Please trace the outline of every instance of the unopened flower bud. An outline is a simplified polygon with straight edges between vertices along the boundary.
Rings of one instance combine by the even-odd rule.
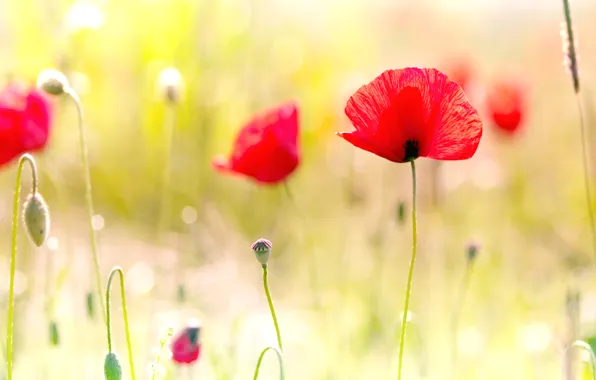
[[[64,74],[57,70],[53,69],[47,69],[40,72],[37,81],[37,87],[48,93],[52,95],[60,95],[66,91],[69,86],[68,81]]]
[[[273,244],[268,240],[261,238],[256,241],[252,246],[252,248],[258,261],[264,266],[266,266],[270,257],[271,249]]]
[[[177,290],[177,297],[179,302],[181,303],[185,302],[186,298],[186,290],[184,284],[179,284]]]
[[[50,328],[49,332],[50,336],[50,344],[53,346],[58,346],[59,344],[59,332],[57,323],[51,320],[50,324]]]
[[[109,352],[106,357],[104,363],[104,370],[105,380],[122,380],[122,366],[120,360],[118,356],[115,352]]]
[[[468,262],[470,263],[474,261],[478,253],[479,247],[480,246],[476,243],[470,243],[469,245],[468,243],[466,254]]]
[[[160,72],[158,82],[158,89],[161,97],[165,100],[169,102],[174,104],[178,103],[182,95],[183,85],[183,81],[181,73],[177,69],[172,67],[168,67]]]
[[[93,294],[92,292],[88,292],[86,296],[86,302],[87,314],[89,318],[94,318],[95,313],[94,304],[94,299]]]
[[[26,228],[31,239],[36,246],[41,247],[47,238],[50,226],[50,221],[49,210],[42,196],[37,191],[29,195],[24,205],[23,218]]]

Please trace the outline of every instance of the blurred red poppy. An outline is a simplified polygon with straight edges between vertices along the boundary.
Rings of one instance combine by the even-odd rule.
[[[449,68],[445,71],[450,79],[460,85],[461,88],[465,91],[467,96],[470,89],[471,81],[474,73],[472,65],[470,61],[465,59],[460,59],[454,60],[447,66]]]
[[[496,83],[488,90],[486,104],[489,113],[494,123],[500,130],[509,134],[516,132],[523,122],[525,111],[525,95],[524,88],[518,83],[512,80],[503,80]]]
[[[218,171],[237,173],[251,178],[260,183],[267,184],[274,184],[284,180],[296,169],[300,161],[300,154],[298,140],[299,123],[298,118],[298,109],[296,103],[287,103],[267,111],[254,117],[249,123],[242,128],[235,142],[233,151],[228,159],[218,156],[213,161],[213,165]]]
[[[183,329],[174,339],[171,345],[172,357],[173,361],[179,364],[191,364],[198,360],[201,352],[200,333],[200,327],[192,325]]]
[[[348,101],[345,112],[357,131],[337,133],[353,145],[394,162],[407,162],[420,157],[426,157],[438,160],[461,160],[471,158],[476,151],[482,134],[482,123],[476,110],[469,103],[461,87],[456,83],[448,79],[446,75],[435,69],[406,68],[386,71],[370,83],[361,87]]]
[[[12,83],[0,92],[0,166],[10,162],[24,153],[42,150],[47,145],[51,120],[51,103],[43,94],[35,89],[25,89],[18,85]]]

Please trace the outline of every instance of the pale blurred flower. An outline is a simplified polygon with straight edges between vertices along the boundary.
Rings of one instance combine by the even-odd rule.
[[[98,29],[104,25],[105,21],[105,16],[103,10],[90,2],[78,1],[71,6],[66,15],[65,24],[68,31],[75,33],[84,29]]]
[[[92,226],[94,230],[99,231],[103,229],[105,225],[105,221],[103,217],[101,215],[97,214],[92,217]]]
[[[184,223],[187,224],[192,224],[196,222],[197,220],[197,211],[194,207],[190,206],[185,206],[187,207],[184,207],[181,213],[181,217]]]
[[[462,356],[471,357],[476,357],[480,355],[483,351],[485,347],[485,341],[483,336],[479,330],[474,326],[469,326],[464,328],[459,332],[457,340],[457,347],[458,351]]]
[[[552,334],[548,325],[548,324],[541,322],[535,322],[527,325],[520,331],[519,336],[520,342],[526,351],[537,353],[546,350],[552,341]]]
[[[154,273],[152,267],[147,263],[143,261],[137,263],[127,272],[126,277],[126,282],[127,288],[132,294],[137,295],[142,295],[148,293],[154,286],[155,282]]]
[[[159,75],[158,80],[158,91],[162,99],[169,102],[174,103],[178,103],[181,98],[183,90],[183,78],[180,72],[176,68],[172,67],[169,67],[162,70]]]

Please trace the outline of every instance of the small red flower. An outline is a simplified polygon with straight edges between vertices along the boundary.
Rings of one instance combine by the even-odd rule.
[[[25,90],[13,83],[0,92],[0,166],[10,162],[24,153],[42,150],[46,145],[48,141],[51,117],[51,105],[48,99],[40,92],[35,89]]]
[[[337,133],[353,145],[394,162],[407,162],[418,157],[426,157],[438,160],[461,160],[471,158],[476,151],[482,134],[482,123],[476,110],[469,103],[461,87],[436,69],[406,68],[386,71],[370,83],[361,87],[349,100],[345,109],[346,114],[357,131]]]
[[[525,109],[525,93],[523,87],[518,83],[512,80],[497,82],[490,88],[487,95],[486,104],[490,115],[496,127],[505,133],[512,134],[517,131],[524,119]]]
[[[228,159],[218,156],[213,161],[213,165],[217,170],[244,175],[264,184],[274,184],[284,180],[296,169],[300,161],[300,153],[298,143],[298,134],[299,126],[297,105],[293,103],[287,103],[265,112],[256,116],[246,125],[242,128],[236,140],[233,151]]]
[[[200,334],[200,327],[197,325],[192,325],[183,329],[174,339],[171,345],[172,357],[173,361],[179,364],[191,364],[198,360],[201,351]]]

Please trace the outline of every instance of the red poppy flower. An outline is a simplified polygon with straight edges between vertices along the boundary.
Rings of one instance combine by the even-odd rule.
[[[200,334],[200,327],[197,325],[192,325],[182,330],[176,338],[172,341],[171,348],[173,361],[179,364],[191,364],[198,360],[201,351]]]
[[[34,89],[25,90],[14,83],[5,88],[0,94],[0,166],[10,162],[24,153],[42,150],[46,145],[48,140],[51,116],[51,109],[49,101],[42,93]]]
[[[242,128],[237,138],[232,152],[229,159],[220,156],[213,159],[213,165],[217,170],[245,175],[260,183],[269,184],[274,184],[284,180],[297,168],[300,160],[300,155],[298,143],[298,110],[296,104],[288,103],[267,111],[254,117],[249,123]]]
[[[523,87],[518,83],[511,80],[506,81],[501,81],[493,85],[489,90],[487,95],[486,104],[490,115],[495,125],[501,130],[509,134],[516,132],[522,123],[524,118],[525,108],[525,95]]]
[[[406,68],[386,71],[370,83],[361,87],[349,100],[345,109],[346,114],[357,131],[337,134],[353,145],[394,162],[407,162],[418,157],[427,157],[439,160],[463,160],[473,156],[478,146],[482,133],[482,123],[476,110],[469,103],[461,87],[436,69]]]

